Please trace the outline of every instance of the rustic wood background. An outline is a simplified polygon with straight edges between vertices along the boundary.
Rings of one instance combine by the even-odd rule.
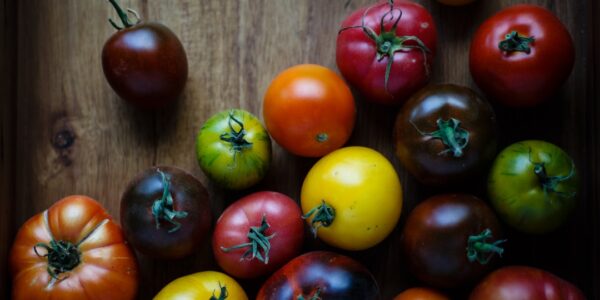
[[[249,191],[234,193],[219,189],[207,181],[195,161],[194,138],[202,123],[214,112],[239,106],[260,116],[263,95],[271,79],[286,67],[301,63],[317,63],[335,69],[335,42],[338,26],[347,14],[374,0],[285,0],[123,1],[125,6],[137,9],[145,19],[162,21],[179,36],[187,52],[190,72],[184,95],[177,104],[167,110],[154,113],[140,111],[125,104],[111,90],[102,73],[100,55],[103,44],[114,31],[106,17],[117,17],[107,1],[55,0],[1,0],[0,5],[0,143],[0,298],[10,295],[10,277],[7,273],[7,253],[18,227],[27,219],[68,194],[86,194],[101,201],[118,220],[120,195],[129,179],[151,165],[164,164],[179,166],[197,175],[211,192],[214,214],[218,215],[227,204],[244,194],[261,189],[277,190],[297,199],[303,177],[315,160],[297,158],[274,146],[274,163],[266,181]],[[600,64],[600,4],[595,0],[480,0],[471,5],[455,8],[444,6],[432,0],[420,0],[434,16],[438,27],[439,45],[432,83],[450,82],[474,87],[468,68],[468,48],[473,32],[483,20],[500,9],[515,3],[534,3],[549,7],[566,24],[575,41],[577,58],[573,74],[556,99],[537,109],[515,111],[496,106],[501,128],[501,146],[523,139],[537,138],[551,141],[565,148],[575,159],[583,180],[580,202],[571,222],[556,233],[539,237],[531,237],[509,231],[509,247],[503,263],[532,265],[549,270],[575,283],[592,299],[600,299],[600,206],[599,88]],[[350,144],[369,146],[382,152],[396,165],[404,187],[405,206],[402,221],[417,202],[436,192],[422,188],[400,167],[391,147],[391,130],[396,111],[365,104],[357,93],[358,119]],[[405,288],[419,284],[406,273],[399,246],[400,225],[386,241],[371,250],[349,254],[366,264],[380,283],[383,299],[388,299]],[[197,271],[216,268],[207,241],[198,254],[181,261],[159,262],[140,257],[142,279],[139,299],[149,299],[163,286],[174,278]],[[243,282],[252,297],[261,281]],[[471,192],[484,197],[482,182],[473,182]],[[306,249],[325,248],[317,242],[308,241]],[[60,145],[57,140],[72,137],[74,142]]]

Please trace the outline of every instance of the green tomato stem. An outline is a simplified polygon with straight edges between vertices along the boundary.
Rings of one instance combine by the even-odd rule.
[[[302,216],[303,219],[307,219],[314,215],[311,221],[311,231],[314,237],[317,238],[317,232],[320,227],[328,227],[332,224],[335,219],[335,212],[334,208],[329,205],[323,199],[321,204],[311,209],[309,212]]]
[[[154,217],[157,229],[161,228],[160,227],[160,221],[163,220],[168,222],[175,226],[168,231],[170,233],[180,230],[181,224],[174,219],[179,219],[186,218],[189,214],[185,211],[176,211],[173,206],[174,202],[172,196],[170,192],[170,177],[160,170],[157,169],[157,172],[162,176],[163,193],[161,198],[154,201],[152,208],[152,213]]]
[[[219,297],[215,296],[215,292],[213,290],[213,293],[209,300],[225,300],[229,295],[226,286],[221,286],[221,285],[219,282],[220,292]]]
[[[248,142],[245,138],[246,133],[243,122],[239,121],[234,115],[234,111],[230,111],[229,114],[228,125],[230,131],[220,135],[220,140],[230,143],[232,148],[235,152],[239,152],[245,149],[251,148],[253,143]],[[239,131],[234,128],[234,123],[240,127]]]
[[[321,292],[321,288],[318,288],[316,292],[311,296],[309,296],[308,300],[321,300],[320,294]],[[298,300],[305,300],[305,299],[304,295],[300,295],[295,299]]]
[[[499,245],[507,241],[505,240],[498,240],[491,243],[486,241],[492,238],[492,231],[489,229],[485,229],[483,232],[477,235],[473,235],[469,236],[467,243],[467,257],[470,262],[477,262],[483,265],[487,264],[493,258],[494,254],[502,255],[504,251]]]
[[[500,42],[498,46],[501,51],[508,52],[522,52],[530,54],[531,50],[530,46],[535,40],[533,36],[529,37],[524,36],[520,35],[517,31],[513,31],[506,35],[504,40]]]
[[[463,150],[468,146],[470,133],[464,128],[460,127],[461,123],[459,120],[452,118],[447,121],[440,118],[436,122],[438,129],[439,130],[429,133],[421,131],[411,120],[411,123],[421,135],[441,140],[444,145],[448,148],[440,153],[442,155],[451,152],[455,158],[463,157],[464,152]]]
[[[269,254],[271,247],[270,240],[277,234],[275,233],[269,236],[265,236],[265,232],[270,226],[268,223],[265,215],[263,215],[260,227],[251,227],[247,236],[250,242],[237,245],[230,247],[220,247],[223,252],[229,252],[233,250],[244,248],[248,247],[249,249],[245,251],[240,260],[251,260],[255,258],[264,263],[264,264],[268,264],[269,260]],[[260,253],[262,249],[263,254]]]
[[[49,245],[42,243],[38,243],[32,248],[38,257],[46,257],[48,261],[47,271],[52,278],[56,280],[61,280],[67,277],[59,278],[60,273],[69,272],[79,265],[81,261],[81,253],[79,250],[78,246],[67,241],[59,241],[51,240]],[[42,255],[38,252],[38,248],[42,248],[46,250],[46,254]]]

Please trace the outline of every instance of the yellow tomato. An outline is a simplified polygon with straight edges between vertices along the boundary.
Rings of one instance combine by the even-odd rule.
[[[212,271],[205,271],[181,277],[171,282],[166,286],[155,296],[154,300],[218,300],[224,299],[231,300],[248,300],[247,296],[242,288],[234,279],[223,273]]]
[[[322,158],[314,165],[305,178],[301,193],[301,205],[307,221],[312,227],[317,236],[327,244],[347,250],[361,250],[369,248],[377,244],[390,234],[396,225],[401,214],[402,202],[402,190],[400,181],[394,167],[383,155],[376,151],[365,147],[347,147],[335,151]]]
[[[467,4],[476,1],[474,0],[438,0],[439,2],[447,5],[458,6]]]

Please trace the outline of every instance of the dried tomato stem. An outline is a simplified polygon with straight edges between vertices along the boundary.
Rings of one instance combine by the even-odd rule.
[[[495,254],[502,255],[504,251],[499,245],[507,241],[505,240],[498,240],[491,243],[485,241],[492,238],[492,231],[489,229],[485,229],[483,232],[477,235],[473,235],[469,236],[467,244],[467,257],[470,262],[474,262],[476,261],[484,265],[488,263],[492,258]]]

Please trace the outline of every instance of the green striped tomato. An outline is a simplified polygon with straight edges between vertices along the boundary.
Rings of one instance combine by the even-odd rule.
[[[271,159],[271,141],[269,135],[257,117],[244,110],[238,109],[232,109],[217,113],[208,119],[199,131],[196,142],[196,151],[198,163],[206,175],[215,182],[225,188],[234,190],[247,188],[257,183],[266,175]]]

